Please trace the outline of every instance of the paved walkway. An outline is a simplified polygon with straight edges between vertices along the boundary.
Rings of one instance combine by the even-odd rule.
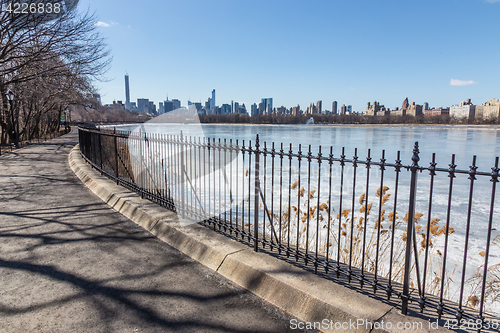
[[[109,207],[90,192],[70,170],[67,160],[70,150],[77,142],[77,135],[74,130],[71,134],[7,154],[0,157],[0,332],[231,332],[288,332],[290,318],[278,310],[162,242]]]

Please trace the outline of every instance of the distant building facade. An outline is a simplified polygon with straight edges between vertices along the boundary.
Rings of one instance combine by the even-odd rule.
[[[461,105],[455,105],[450,107],[450,117],[471,119],[475,117],[475,105],[473,105],[470,99],[467,99],[464,103],[464,101],[459,104]]]
[[[333,101],[332,104],[332,109],[331,113],[334,115],[337,115],[338,114],[337,107],[338,109],[338,105],[337,101]]]
[[[149,113],[156,113],[156,106],[153,101],[149,101],[148,109]]]
[[[317,101],[316,106],[316,113],[321,114],[322,112],[322,100],[318,100],[320,101]]]
[[[374,102],[372,105],[369,101],[367,104],[366,112],[365,113],[366,115],[375,116],[381,116],[385,115],[387,110],[386,109],[384,106],[384,105],[379,104],[379,102],[375,101]]]
[[[164,104],[164,113],[166,113],[174,110],[174,105],[173,101],[167,99],[163,104]]]
[[[137,99],[137,109],[139,113],[145,112],[149,112],[149,99],[144,99],[141,98]]]
[[[269,114],[272,112],[273,108],[273,99],[271,98],[262,98],[261,100],[262,106],[263,111],[259,114]],[[259,106],[259,111],[261,111],[260,108]]]
[[[180,100],[176,99],[174,99],[172,100],[173,104],[173,109],[175,110],[181,108],[181,104]]]
[[[498,120],[500,116],[500,99],[491,99],[485,103],[481,105],[477,105],[475,108],[475,117],[479,119],[483,119]]]
[[[231,105],[227,104],[222,104],[221,107],[221,114],[230,114],[231,112]]]
[[[450,113],[450,108],[435,108],[431,109],[425,109],[424,108],[423,113],[425,117],[429,117],[445,115],[449,115]],[[424,106],[425,108],[425,105]]]
[[[347,106],[346,108],[345,104],[343,104],[340,109],[340,113],[341,115],[345,115],[347,111]]]
[[[412,103],[406,110],[406,115],[416,116],[421,115],[423,114],[422,107],[422,105],[418,105],[414,102],[412,102]]]
[[[256,103],[253,103],[251,106],[251,116],[253,117],[258,115],[259,113],[258,107]]]

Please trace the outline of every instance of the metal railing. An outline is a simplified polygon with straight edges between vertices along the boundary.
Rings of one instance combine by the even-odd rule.
[[[295,150],[290,146],[260,143],[258,134],[254,142],[199,138],[161,134],[84,128],[79,127],[80,152],[85,159],[106,176],[177,213],[181,219],[202,223],[250,242],[256,251],[263,249],[275,250],[314,270],[346,277],[349,283],[357,280],[361,287],[370,286],[375,294],[380,290],[389,298],[396,295],[401,301],[402,314],[407,314],[410,302],[416,302],[421,310],[434,308],[439,318],[455,318],[457,323],[472,322],[475,328],[499,331],[498,312],[500,262],[493,250],[500,247],[495,208],[496,185],[499,175],[498,156],[491,172],[479,172],[474,155],[469,171],[456,169],[454,154],[447,169],[437,167],[435,153],[428,167],[420,165],[419,146],[415,142],[411,164],[403,165],[399,151],[394,163],[387,163],[384,150],[379,161],[375,161],[368,150],[366,159],[360,159],[356,148],[352,158],[347,158],[344,147],[339,157],[334,156],[332,146],[325,154],[320,145],[314,153],[310,145],[304,153],[300,144]],[[417,175],[428,171],[429,178],[417,181]]]

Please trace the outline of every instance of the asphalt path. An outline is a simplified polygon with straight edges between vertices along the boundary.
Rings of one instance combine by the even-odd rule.
[[[0,332],[236,332],[298,332],[290,329],[290,317],[247,291],[236,286],[226,279],[159,240],[118,213],[92,194],[71,171],[68,164],[68,154],[78,141],[75,130],[68,135],[0,156]]]

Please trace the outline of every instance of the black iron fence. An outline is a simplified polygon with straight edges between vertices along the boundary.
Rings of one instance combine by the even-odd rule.
[[[381,292],[389,298],[396,296],[401,300],[402,313],[407,314],[409,303],[418,304],[421,311],[435,309],[439,318],[453,318],[456,327],[499,330],[500,270],[500,240],[495,202],[499,170],[497,157],[490,172],[478,171],[475,155],[468,170],[457,170],[454,154],[447,168],[438,167],[434,153],[428,167],[420,164],[418,142],[414,147],[410,165],[403,165],[400,151],[394,163],[388,163],[383,150],[380,159],[374,160],[369,149],[366,158],[361,159],[356,148],[352,158],[348,158],[343,147],[340,156],[334,156],[333,146],[327,150],[307,148],[261,143],[258,136],[254,142],[187,137],[137,131],[129,132],[101,129],[79,128],[80,150],[84,158],[102,173],[147,198],[176,212],[183,223],[200,222],[252,243],[255,250],[264,249],[274,250],[318,271],[347,279],[372,288],[374,293]]]

